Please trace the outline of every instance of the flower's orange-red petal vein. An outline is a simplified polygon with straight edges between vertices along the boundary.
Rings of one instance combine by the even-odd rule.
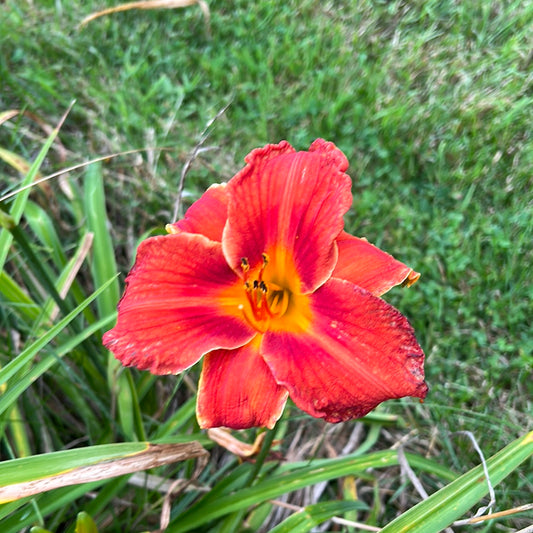
[[[228,183],[228,218],[222,241],[224,253],[230,265],[237,271],[244,256],[253,268],[262,261],[262,254],[284,254],[287,250],[289,261],[293,261],[301,282],[301,292],[311,292],[327,280],[331,274],[337,259],[335,240],[343,228],[343,216],[352,204],[351,179],[344,172],[348,165],[346,158],[333,144],[320,139],[315,141],[308,152],[294,152],[291,146],[285,142],[253,151],[246,159],[248,165]],[[282,256],[273,259],[278,269],[284,260]]]
[[[184,218],[172,224],[167,224],[167,232],[172,233],[187,232],[197,234],[201,234],[214,241],[221,242],[223,229],[227,219],[227,200],[226,183],[211,185],[202,196],[195,202],[190,207],[185,214]]]
[[[197,407],[197,416],[200,427],[204,428],[219,427],[226,427],[234,429],[244,429],[252,427],[265,427],[272,428],[281,415],[288,396],[287,390],[276,383],[270,370],[259,353],[260,335],[245,346],[234,350],[216,350],[205,356],[199,385]]]
[[[288,389],[291,398],[297,406],[313,416],[323,418],[329,422],[336,422],[362,417],[385,400],[407,396],[424,398],[427,392],[423,371],[424,355],[414,336],[414,332],[403,315],[387,303],[351,283],[336,279],[331,279],[310,296],[314,319],[307,332],[298,333],[278,331],[270,331],[265,334],[262,346],[263,356],[278,383]]]
[[[221,348],[232,349],[246,344],[256,333],[244,320],[238,306],[242,299],[241,282],[225,261],[220,244],[199,235],[181,233],[172,235],[154,237],[146,240],[139,247],[135,264],[126,280],[127,287],[118,307],[118,321],[116,326],[104,335],[104,343],[124,365],[131,366],[157,374],[177,373],[193,365],[207,352]]]
[[[381,250],[364,239],[352,236],[343,231],[336,240],[339,254],[337,263],[331,277],[347,280],[379,297],[393,287],[402,283],[410,285],[419,278],[419,274],[387,253]]]

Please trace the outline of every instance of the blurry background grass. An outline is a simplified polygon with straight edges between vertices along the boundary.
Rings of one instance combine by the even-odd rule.
[[[443,454],[445,464],[462,471],[479,461],[467,441],[449,437],[449,432],[468,429],[480,440],[485,454],[490,455],[531,425],[532,370],[531,299],[532,226],[533,112],[533,2],[449,1],[274,2],[210,1],[210,36],[200,8],[125,12],[95,20],[80,30],[76,26],[87,14],[110,5],[95,2],[69,3],[58,1],[22,2],[6,1],[0,12],[0,110],[25,109],[54,126],[73,98],[77,101],[43,167],[42,175],[104,154],[144,147],[147,151],[107,162],[103,168],[108,213],[120,271],[125,272],[131,264],[138,238],[171,220],[181,171],[207,123],[229,102],[229,108],[210,128],[211,134],[186,178],[185,204],[192,202],[208,184],[231,178],[251,148],[284,139],[303,150],[319,136],[335,142],[349,157],[355,203],[347,219],[348,230],[367,238],[422,273],[421,281],[409,290],[396,290],[385,297],[409,317],[427,354],[427,377],[431,391],[423,407],[410,402],[410,425],[418,430],[422,449]],[[67,187],[81,188],[81,172],[69,174],[69,186],[55,182],[35,192],[32,199],[44,206],[56,225],[65,251],[71,255],[80,238],[80,219]],[[46,136],[33,120],[21,115],[0,126],[0,145],[30,161],[36,156]],[[508,507],[526,502],[533,480],[518,473],[506,490]],[[87,414],[88,442],[105,441],[111,433],[111,418],[102,428]],[[14,188],[21,178],[10,164],[0,162],[2,193]],[[45,410],[41,423],[53,425],[73,414],[66,411],[53,415]],[[62,435],[58,424],[55,447],[81,437],[73,430]],[[35,428],[27,440],[34,454],[44,449]],[[76,383],[86,394],[104,387],[95,376],[95,383]],[[12,328],[9,306],[1,301],[3,324]],[[406,413],[398,401],[382,407],[385,412]],[[385,433],[376,446],[389,446],[399,437]],[[306,431],[311,440],[323,426],[312,423]],[[180,406],[188,395],[180,389],[175,399]],[[139,390],[153,382],[141,376]],[[105,398],[99,416],[106,416]]]

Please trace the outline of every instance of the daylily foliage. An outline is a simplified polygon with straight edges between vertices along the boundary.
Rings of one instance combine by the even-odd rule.
[[[120,302],[117,326],[104,335],[104,343],[122,363],[158,374],[172,374],[184,371],[205,355],[198,391],[197,416],[201,428],[224,426],[237,429],[259,426],[274,427],[289,397],[305,412],[333,423],[363,416],[385,400],[407,396],[424,398],[427,392],[423,369],[424,355],[405,316],[379,297],[395,285],[415,283],[418,273],[366,241],[343,232],[343,216],[352,205],[351,180],[345,172],[349,163],[335,145],[318,138],[307,151],[297,152],[286,141],[252,151],[246,158],[247,166],[226,184],[212,186],[190,208],[183,219],[166,227],[170,235],[149,238],[139,246],[135,264],[126,280],[127,288]]]

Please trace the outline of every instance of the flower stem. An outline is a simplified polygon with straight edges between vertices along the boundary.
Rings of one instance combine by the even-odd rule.
[[[258,475],[271,448],[276,434],[277,427],[276,426],[271,430],[267,430],[266,435],[262,444],[261,450],[257,456],[255,463],[244,486],[247,487],[251,486]]]

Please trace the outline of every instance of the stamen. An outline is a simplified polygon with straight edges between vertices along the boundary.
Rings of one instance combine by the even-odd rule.
[[[244,288],[250,308],[249,312],[245,310],[243,312],[247,321],[253,326],[260,331],[265,331],[268,327],[270,320],[281,316],[286,312],[290,298],[290,293],[282,288],[273,283],[269,284],[263,280],[263,275],[269,262],[268,254],[262,253],[262,264],[251,271],[250,263],[246,257],[241,258],[241,266],[243,273]],[[255,277],[252,281],[251,277]]]

